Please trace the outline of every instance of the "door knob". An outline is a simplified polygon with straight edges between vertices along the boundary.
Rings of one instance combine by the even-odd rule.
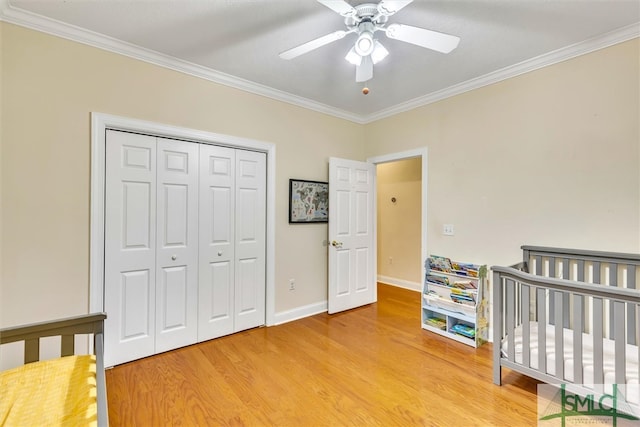
[[[332,246],[337,248],[339,248],[337,249],[342,248],[343,243],[341,242],[339,242],[335,240],[334,239],[331,243]]]
[[[175,261],[177,259],[177,255],[173,255],[172,254],[171,259]]]
[[[222,251],[218,251],[217,255],[220,256],[222,256],[223,252]]]

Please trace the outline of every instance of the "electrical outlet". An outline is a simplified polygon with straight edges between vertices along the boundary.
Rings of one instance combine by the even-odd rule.
[[[452,224],[444,224],[443,227],[443,235],[452,236],[454,236],[454,225]]]
[[[294,291],[295,289],[295,279],[290,279],[289,282],[289,289],[290,291]]]
[[[389,257],[389,263],[390,265],[393,264],[393,258],[391,257]]]

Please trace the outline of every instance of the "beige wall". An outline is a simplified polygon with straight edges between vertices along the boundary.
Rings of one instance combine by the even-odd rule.
[[[377,165],[377,232],[378,275],[390,279],[390,283],[396,283],[400,280],[420,284],[421,280],[421,203],[422,175],[421,158],[414,158]],[[390,200],[395,197],[395,203]]]
[[[327,268],[326,225],[287,225],[288,178],[326,180],[328,156],[359,159],[427,146],[429,151],[428,222],[428,251],[461,259],[492,264],[518,260],[520,244],[527,243],[637,252],[639,248],[640,170],[639,133],[639,40],[628,42],[364,126],[216,84],[121,56],[1,22],[1,155],[0,159],[1,209],[0,325],[4,326],[87,312],[88,304],[89,258],[90,112],[94,111],[271,142],[277,145],[276,196],[276,312],[281,312],[326,300]],[[443,222],[455,224],[456,237],[445,237],[440,234]],[[296,278],[296,292],[288,291],[288,279]]]
[[[520,245],[527,244],[632,252],[640,251],[639,222],[640,197],[639,156],[640,42],[636,39],[627,42],[366,125],[367,157],[428,146],[428,251],[457,259],[491,264],[503,264],[517,261],[521,258]],[[455,225],[455,237],[442,236],[443,223]]]
[[[2,248],[4,269],[1,278],[0,325],[9,325],[83,313],[88,311],[90,171],[90,112],[99,112],[276,143],[276,312],[325,301],[327,296],[326,224],[289,226],[288,221],[288,178],[327,180],[329,156],[363,159],[363,126],[322,114],[230,88],[125,57],[9,24],[0,23],[2,41],[2,153]],[[288,291],[288,278],[296,278],[296,291]]]

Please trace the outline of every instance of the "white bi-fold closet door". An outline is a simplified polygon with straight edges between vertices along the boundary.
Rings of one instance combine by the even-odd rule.
[[[108,315],[105,325],[105,364],[109,366],[265,324],[265,282],[266,154],[124,132],[108,130],[106,147],[105,212],[105,310]]]

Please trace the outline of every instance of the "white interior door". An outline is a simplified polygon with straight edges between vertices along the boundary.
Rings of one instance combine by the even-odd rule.
[[[335,158],[330,158],[329,163],[329,270],[328,299],[328,313],[335,313],[375,302],[377,298],[375,275],[376,269],[375,223],[374,219],[375,173],[375,164]]]
[[[156,281],[156,353],[192,344],[197,341],[198,245],[198,144],[159,138],[157,138],[157,201],[156,220],[157,224]]]
[[[235,251],[235,218],[234,214],[235,198],[235,171],[236,167],[235,150],[228,148],[206,145],[200,145],[200,201],[199,232],[200,236],[199,265],[198,342],[232,333],[234,329],[234,295],[235,271],[234,267]]]
[[[266,263],[265,264],[266,242],[266,154],[262,153],[237,150],[236,155],[236,240],[235,273],[236,277],[235,290],[234,332],[260,326],[265,323]]]
[[[105,289],[104,304],[108,317],[105,323],[105,366],[111,366],[153,354],[155,349],[155,288],[156,226],[155,217],[156,195],[156,137],[113,131],[108,131],[106,148],[105,237]]]

